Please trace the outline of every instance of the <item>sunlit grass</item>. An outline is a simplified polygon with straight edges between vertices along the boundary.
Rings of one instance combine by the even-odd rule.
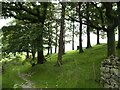
[[[47,57],[47,61],[43,64],[39,65],[37,65],[34,67],[33,67],[28,63],[24,63],[24,65],[20,65],[23,61],[23,59],[19,60],[20,63],[11,64],[5,71],[3,74],[3,87],[13,87],[14,84],[18,82],[18,83],[22,84],[21,83],[25,84],[25,81],[19,77],[18,78],[17,72],[19,68],[22,74],[30,74],[32,76],[28,76],[26,75],[26,78],[33,82],[37,88],[101,88],[102,86],[103,85],[99,85],[98,81],[100,80],[100,71],[101,61],[108,56],[107,55],[107,45],[105,44],[101,44],[96,46],[96,45],[91,48],[87,49],[84,49],[84,52],[79,54],[78,50],[67,51],[63,56],[63,59],[62,64],[59,68],[59,66],[56,66],[58,54],[51,54],[51,55]],[[96,77],[94,77],[93,65],[93,63],[95,67]],[[117,50],[118,53],[120,50]],[[13,70],[14,68],[14,72]]]

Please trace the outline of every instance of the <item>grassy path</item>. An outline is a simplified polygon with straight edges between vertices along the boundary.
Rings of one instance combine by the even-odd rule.
[[[24,80],[25,82],[26,80],[26,86],[25,84],[21,85],[18,86],[21,86],[23,88],[35,88],[35,87],[34,83],[29,80],[25,78],[25,75],[20,73],[20,70],[18,70],[18,76]]]

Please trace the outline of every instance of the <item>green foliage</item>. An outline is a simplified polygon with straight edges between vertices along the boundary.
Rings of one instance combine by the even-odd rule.
[[[13,88],[18,89],[16,88],[21,88],[18,84],[14,84]]]

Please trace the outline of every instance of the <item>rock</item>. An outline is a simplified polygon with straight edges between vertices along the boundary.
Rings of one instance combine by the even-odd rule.
[[[109,67],[105,68],[106,73],[109,73],[110,71]]]
[[[106,88],[110,88],[111,86],[109,84],[105,83],[104,86]]]
[[[116,88],[120,87],[120,71],[119,73],[120,69],[120,61],[118,57],[114,57],[113,55],[111,56],[106,59],[103,59],[105,60],[101,62],[101,69],[100,67],[101,73],[101,79],[104,80],[104,84],[103,82],[105,88]]]
[[[102,80],[107,80],[103,77],[101,77]]]
[[[111,74],[107,73],[109,74],[105,74],[104,77],[108,79],[111,78]]]
[[[100,70],[103,72],[105,72],[105,67],[101,67]]]
[[[113,69],[114,73],[114,74],[118,76],[118,69]]]

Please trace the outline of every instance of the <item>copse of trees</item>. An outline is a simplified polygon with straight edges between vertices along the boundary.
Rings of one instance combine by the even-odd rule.
[[[2,2],[2,9],[3,7],[2,15],[5,19],[6,18],[12,17],[16,19],[15,23],[17,24],[9,26],[2,28],[3,32],[3,45],[4,43],[3,51],[4,53],[8,53],[13,52],[11,53],[22,52],[26,52],[27,56],[28,59],[29,57],[29,53],[31,52],[33,57],[33,61],[35,58],[35,54],[37,51],[37,64],[42,64],[45,60],[43,53],[44,49],[48,49],[48,55],[53,52],[51,47],[55,46],[55,54],[57,50],[57,45],[58,47],[58,56],[57,65],[61,65],[62,63],[62,56],[65,52],[65,46],[66,40],[65,40],[67,29],[66,31],[65,21],[67,20],[71,22],[72,22],[72,39],[71,37],[72,44],[72,48],[74,51],[74,34],[79,34],[79,53],[83,53],[82,44],[82,38],[83,30],[82,26],[85,25],[87,26],[86,30],[87,38],[87,45],[86,49],[91,47],[90,38],[90,31],[96,31],[97,37],[97,44],[100,44],[99,39],[100,35],[100,31],[103,31],[107,33],[107,37],[108,41],[107,40],[108,48],[108,56],[114,55],[115,57],[115,47],[116,49],[115,42],[115,29],[118,25],[118,34],[119,32],[118,39],[118,43],[117,47],[120,48],[120,24],[119,26],[120,20],[120,2],[97,2],[99,3],[93,2],[88,2],[90,3],[84,2],[60,2],[57,6],[54,4],[50,2]],[[75,27],[74,23],[79,21],[79,31],[80,32],[76,33],[74,29]],[[58,12],[60,16],[60,20],[58,17],[57,19],[58,15]],[[44,45],[48,45],[45,48]],[[57,34],[60,33],[59,35]]]

